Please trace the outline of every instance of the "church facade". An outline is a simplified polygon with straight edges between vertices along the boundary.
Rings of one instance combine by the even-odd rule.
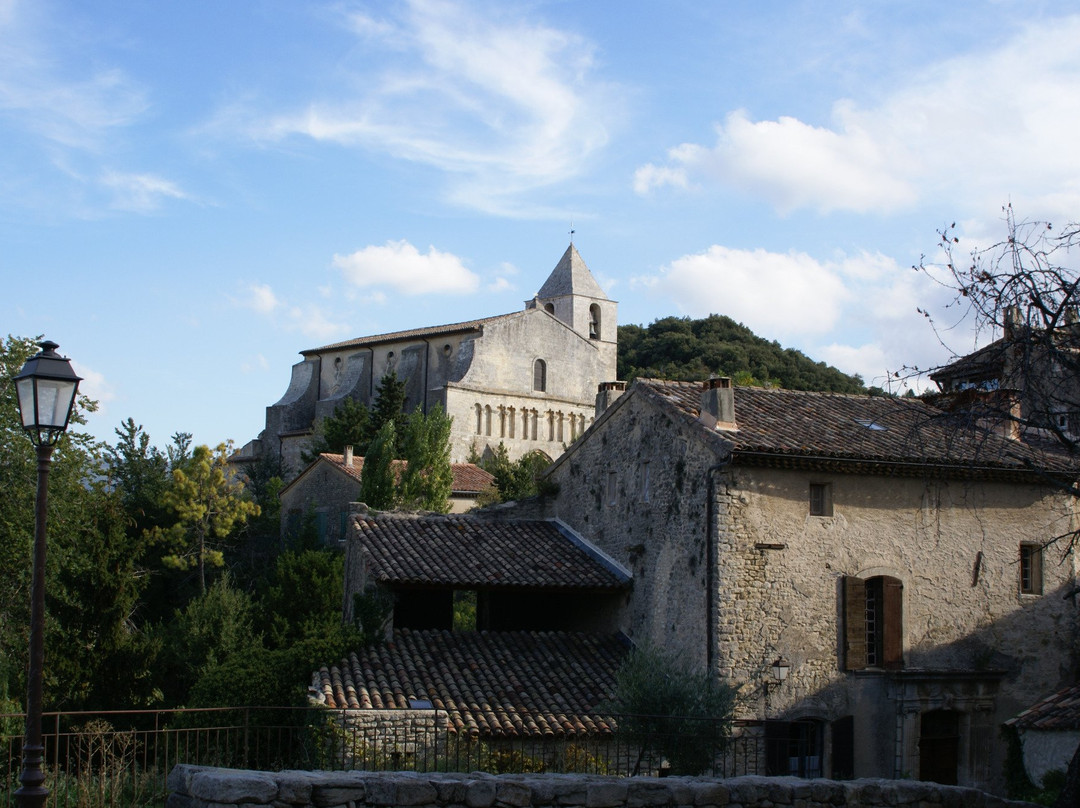
[[[512,460],[536,449],[555,459],[593,420],[598,383],[616,378],[617,304],[605,295],[572,242],[535,297],[521,311],[465,322],[363,337],[300,352],[304,359],[293,366],[291,382],[282,399],[267,408],[266,425],[258,439],[245,446],[240,456],[253,457],[269,454],[282,457],[294,475],[304,466],[299,455],[309,445],[316,422],[331,415],[342,401],[351,397],[370,406],[381,377],[392,370],[406,385],[406,409],[428,411],[438,403],[453,419],[451,461],[464,463],[473,451],[481,455],[504,443]]]

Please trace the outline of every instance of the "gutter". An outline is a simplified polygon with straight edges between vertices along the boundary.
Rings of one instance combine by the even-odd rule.
[[[706,521],[706,550],[708,555],[706,569],[706,650],[707,670],[713,675],[716,658],[716,628],[718,616],[716,612],[718,599],[715,568],[718,561],[718,541],[714,514],[716,489],[715,474],[726,469],[732,463],[732,455],[728,454],[724,460],[708,468],[705,473],[707,486]]]

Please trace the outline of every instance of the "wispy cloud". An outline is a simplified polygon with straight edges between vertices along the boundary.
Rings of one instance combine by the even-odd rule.
[[[150,174],[137,174],[109,171],[104,174],[101,179],[102,185],[113,193],[112,208],[143,213],[157,210],[164,199],[189,199],[188,195],[173,182]]]
[[[57,45],[52,35],[64,26],[48,19],[45,9],[35,3],[7,3],[0,17],[0,114],[6,126],[39,136],[59,146],[88,150],[102,148],[110,131],[130,124],[144,113],[148,105],[144,90],[124,72],[112,66],[87,65]]]
[[[350,327],[347,322],[338,321],[326,313],[325,307],[309,303],[290,303],[278,296],[269,284],[261,283],[250,283],[243,290],[242,294],[234,300],[235,305],[252,310],[264,317],[273,321],[275,326],[290,332],[299,333],[310,339],[325,341],[341,336],[349,332]],[[254,368],[249,362],[244,366],[246,371]]]
[[[351,286],[362,289],[380,287],[392,289],[398,293],[411,296],[427,294],[467,294],[475,291],[479,284],[479,277],[467,269],[458,257],[429,246],[427,254],[422,254],[409,241],[389,241],[384,246],[369,246],[348,255],[334,255],[333,265],[341,270],[344,277]]]
[[[686,143],[670,149],[665,160],[638,168],[634,188],[641,194],[666,186],[680,188],[721,184],[765,199],[782,212],[803,208],[821,211],[890,212],[911,209],[932,199],[985,207],[1011,195],[1042,209],[1076,211],[1080,198],[1075,178],[1080,172],[1080,155],[1072,136],[1080,126],[1080,15],[1027,26],[1001,47],[973,52],[923,68],[873,108],[846,99],[834,103],[830,126],[814,126],[790,116],[755,122],[747,111],[732,111],[717,128],[713,145]]]
[[[297,136],[364,148],[445,171],[448,197],[459,204],[490,211],[512,213],[520,203],[515,195],[577,176],[589,163],[588,157],[606,144],[616,117],[618,90],[597,78],[591,41],[524,17],[499,5],[481,6],[434,0],[412,0],[400,15],[379,19],[355,13],[345,16],[345,25],[362,41],[372,60],[338,84],[354,92],[333,98],[314,98],[303,109],[259,118],[248,124],[248,132],[261,139],[278,140]],[[237,110],[219,120],[237,124]]]

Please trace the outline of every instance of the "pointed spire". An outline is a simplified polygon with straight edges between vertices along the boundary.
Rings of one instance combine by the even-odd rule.
[[[569,295],[581,295],[604,300],[608,298],[598,284],[572,242],[538,293],[538,298],[545,299]]]

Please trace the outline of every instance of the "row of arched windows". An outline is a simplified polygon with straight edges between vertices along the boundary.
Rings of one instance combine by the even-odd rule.
[[[507,439],[517,439],[539,441],[568,442],[574,440],[584,432],[588,425],[587,415],[578,413],[548,410],[542,413],[535,408],[523,407],[482,405],[477,403],[475,407],[475,429],[477,435]]]

